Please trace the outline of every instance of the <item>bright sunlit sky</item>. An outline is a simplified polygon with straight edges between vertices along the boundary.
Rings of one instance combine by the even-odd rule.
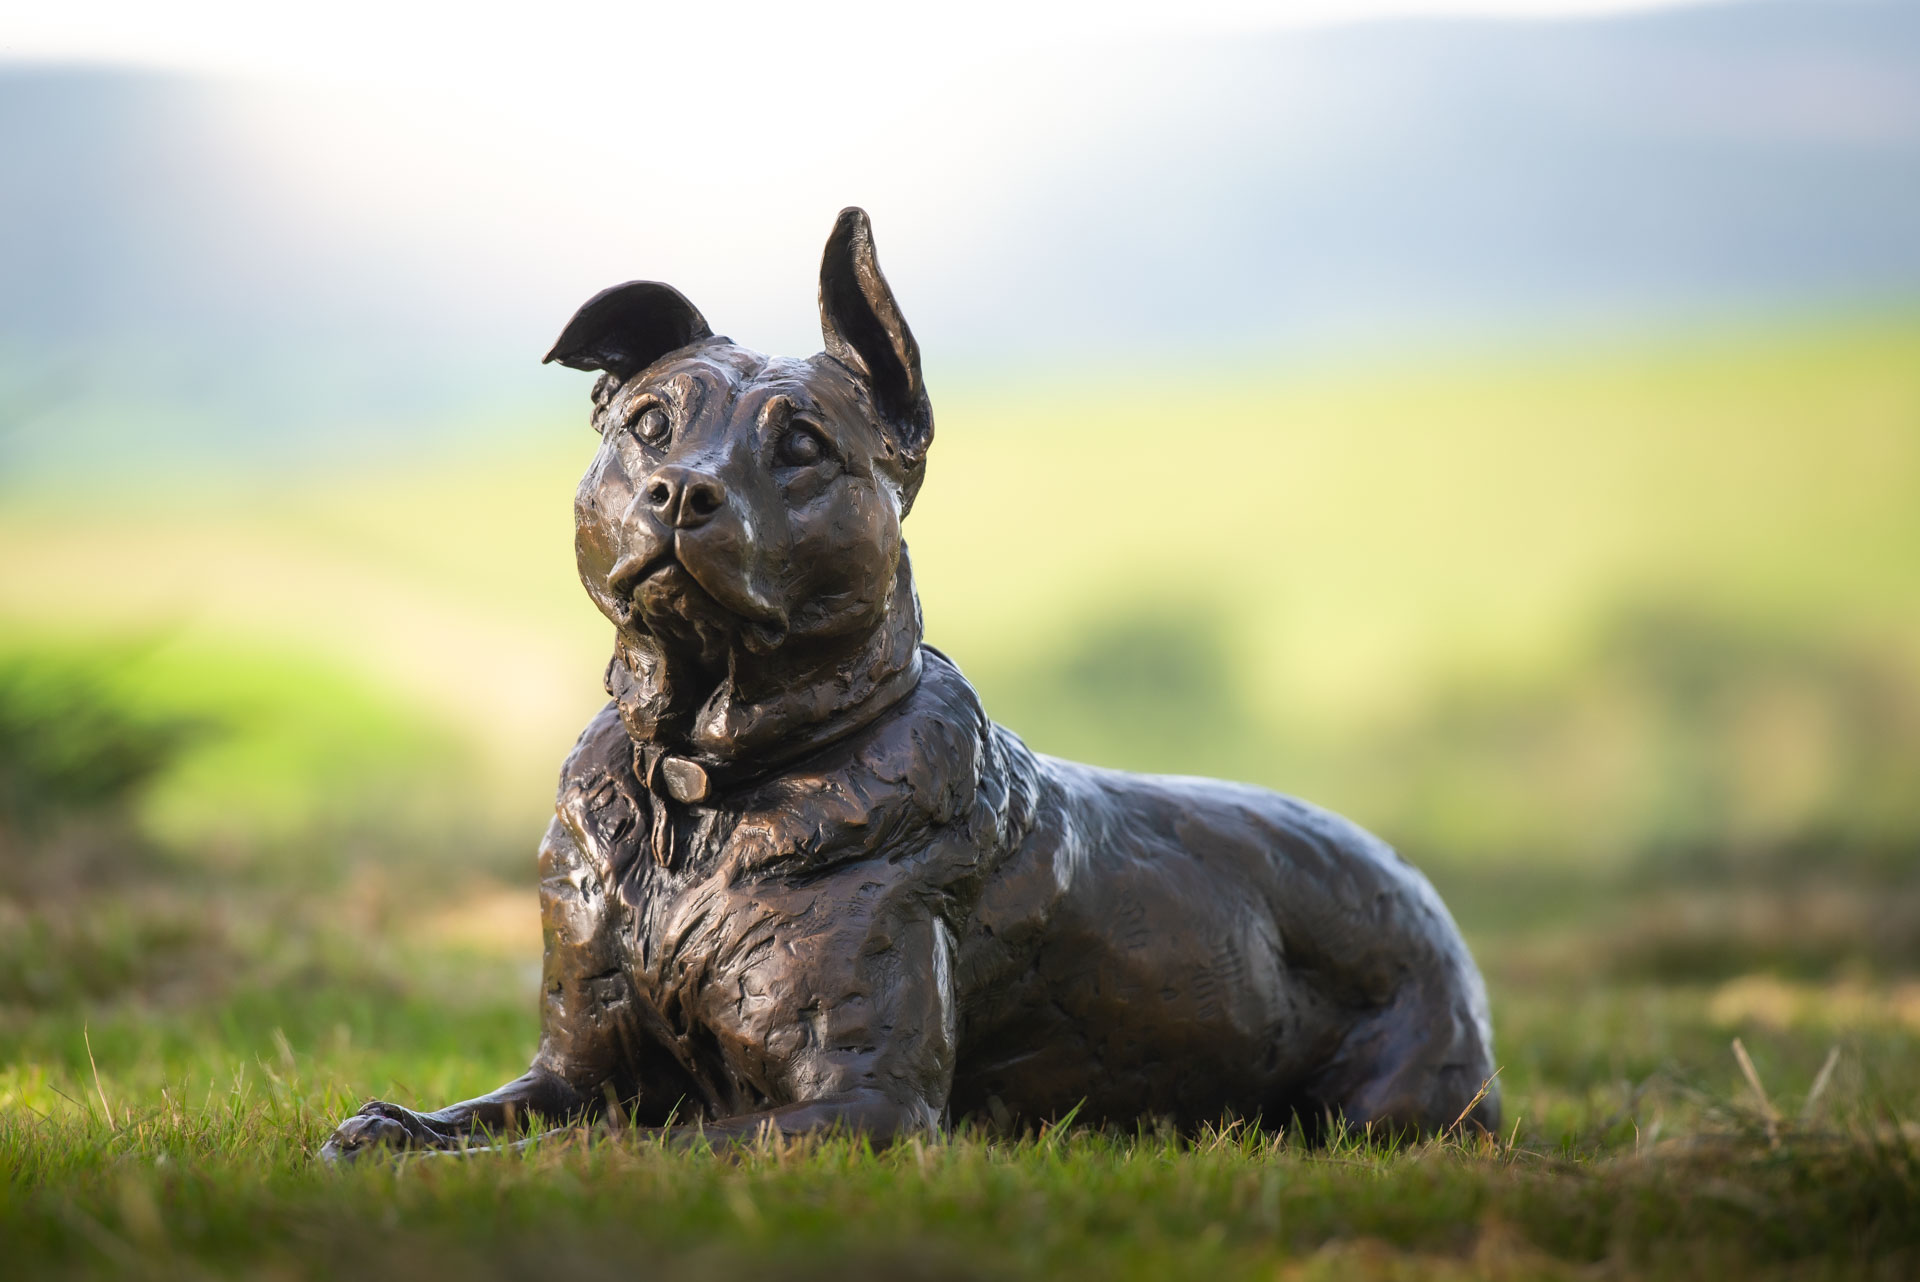
[[[1908,296],[1920,272],[1912,159],[1920,150],[1920,22],[1899,5],[1835,0],[1242,0],[792,4],[748,0],[723,6],[568,0],[535,7],[372,0],[267,4],[229,0],[0,0],[0,231],[0,328],[21,370],[94,369],[63,384],[169,396],[183,422],[257,418],[255,391],[325,356],[334,417],[368,405],[489,402],[557,385],[536,358],[579,301],[620,279],[670,280],[723,332],[768,351],[813,351],[819,246],[838,208],[857,203],[872,212],[885,266],[934,362],[1015,362],[1221,349],[1232,360],[1462,341]]]
[[[511,76],[514,83],[489,86],[516,96],[591,90],[580,66],[582,51],[611,44],[631,52],[630,73],[677,83],[694,71],[711,76],[715,55],[744,60],[754,69],[829,56],[851,60],[881,48],[932,67],[1038,42],[1307,25],[1407,16],[1563,17],[1673,7],[1681,0],[1187,0],[1177,3],[1112,0],[1094,3],[981,0],[963,5],[912,5],[886,0],[825,4],[746,0],[717,5],[635,3],[631,0],[570,0],[538,6],[356,0],[263,4],[250,0],[65,0],[59,4],[11,4],[0,28],[0,57],[56,60],[94,60],[328,81],[471,83],[473,72]],[[729,78],[728,94],[767,106],[779,102],[790,86],[780,78]]]
[[[224,112],[220,122],[298,208],[374,242],[432,247],[409,267],[500,261],[497,290],[526,279],[543,306],[635,273],[668,278],[740,308],[784,269],[779,295],[806,301],[819,242],[835,208],[857,202],[872,209],[891,260],[911,259],[996,213],[981,206],[1022,192],[1021,171],[1048,166],[1131,109],[1122,85],[1163,81],[1155,45],[1230,32],[1413,15],[1560,17],[1673,7],[1644,0],[1217,0],[1067,4],[996,0],[949,6],[862,2],[814,6],[758,0],[711,6],[589,0],[516,7],[375,0],[261,4],[250,0],[74,0],[26,5],[0,21],[0,58],[49,62],[104,62],[240,78],[269,88],[245,113]],[[699,151],[725,150],[734,162],[688,169]]]

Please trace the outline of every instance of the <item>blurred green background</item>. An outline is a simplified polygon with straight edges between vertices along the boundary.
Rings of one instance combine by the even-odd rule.
[[[1041,750],[1138,770],[1219,774],[1297,792],[1362,818],[1423,864],[1585,869],[1822,859],[1913,864],[1920,837],[1920,320],[1898,315],[1309,373],[1186,365],[1128,376],[1098,369],[939,387],[939,438],[928,486],[907,527],[931,639],[964,666],[999,719]],[[341,863],[340,842],[525,877],[558,760],[596,707],[609,630],[580,592],[571,564],[570,489],[596,443],[585,427],[530,423],[523,439],[370,467],[100,483],[83,492],[20,493],[0,508],[6,799],[15,843],[124,794],[138,837],[182,859],[279,870]]]

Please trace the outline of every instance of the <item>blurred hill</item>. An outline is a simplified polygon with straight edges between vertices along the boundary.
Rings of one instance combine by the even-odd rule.
[[[1558,354],[1284,377],[1172,366],[1102,383],[1016,382],[947,397],[926,485],[907,526],[930,639],[964,666],[993,716],[1040,749],[1112,766],[1239,777],[1312,797],[1390,835],[1423,861],[1615,869],[1637,858],[1781,860],[1802,852],[1920,866],[1920,332],[1912,318]],[[143,828],[168,847],[232,861],[291,846],[306,860],[498,857],[517,870],[550,802],[554,767],[596,707],[610,633],[573,576],[569,494],[597,441],[580,423],[510,444],[449,443],[430,463],[190,479],[86,494],[45,492],[0,505],[0,670],[75,672],[136,725],[204,725],[142,797]],[[22,779],[59,778],[60,752],[22,758]],[[14,721],[47,723],[37,703]]]
[[[1570,22],[1432,21],[1008,52],[963,74],[900,87],[858,130],[804,105],[740,161],[661,177],[655,152],[678,126],[646,117],[583,126],[566,105],[489,114],[483,87],[434,116],[368,92],[308,90],[105,68],[0,65],[0,485],[299,459],[336,461],[572,416],[580,381],[534,364],[567,313],[593,289],[634,275],[674,279],[723,331],[770,350],[814,351],[810,273],[834,207],[859,200],[875,212],[887,265],[932,362],[936,391],[1016,366],[1211,354],[1237,364],[1604,332],[1901,301],[1920,292],[1920,6],[1864,0],[1762,0]],[[718,100],[701,111],[734,129]]]

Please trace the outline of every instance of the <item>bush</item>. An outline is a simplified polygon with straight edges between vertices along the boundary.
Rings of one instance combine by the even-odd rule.
[[[27,653],[0,656],[0,846],[30,845],[44,840],[67,820],[121,820],[131,799],[175,759],[181,750],[205,729],[200,723],[132,708],[116,696],[102,672],[112,660]]]

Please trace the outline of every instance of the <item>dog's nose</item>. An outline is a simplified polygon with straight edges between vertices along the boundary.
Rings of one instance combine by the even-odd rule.
[[[724,504],[726,495],[721,482],[710,474],[682,466],[670,465],[658,469],[647,481],[643,489],[644,498],[654,514],[673,529],[690,529],[706,523]]]

